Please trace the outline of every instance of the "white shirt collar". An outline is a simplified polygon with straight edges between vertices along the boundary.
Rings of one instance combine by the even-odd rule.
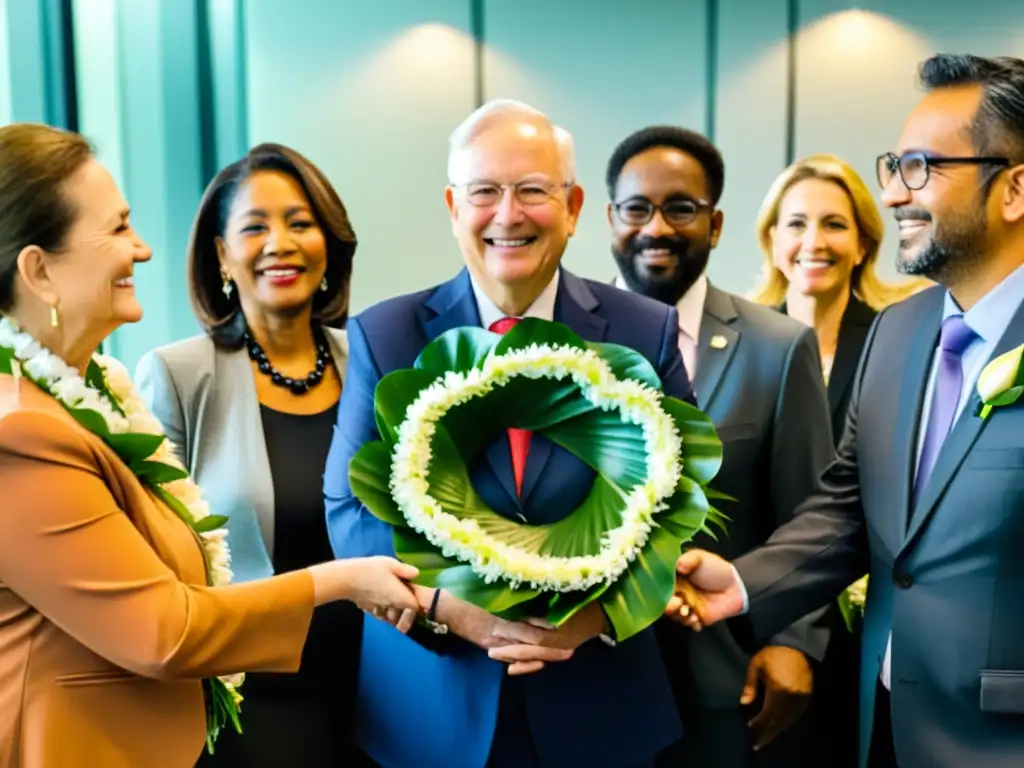
[[[533,317],[548,321],[554,321],[554,313],[560,277],[560,269],[555,272],[551,281],[523,314],[522,317]],[[470,274],[471,283],[477,305],[482,327],[487,329],[495,322],[507,316],[484,292]]]
[[[694,342],[698,342],[701,324],[708,288],[708,279],[703,273],[679,300],[676,305],[679,321],[679,330]],[[613,282],[615,286],[625,290],[629,290],[628,286],[621,276],[616,276]]]

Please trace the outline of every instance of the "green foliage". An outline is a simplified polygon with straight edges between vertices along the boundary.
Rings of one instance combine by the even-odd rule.
[[[428,480],[430,494],[446,512],[462,519],[472,519],[489,535],[532,554],[562,557],[598,554],[606,531],[620,526],[628,492],[645,481],[647,448],[640,427],[623,421],[618,411],[605,412],[587,401],[570,377],[560,381],[517,377],[485,395],[453,408],[439,421],[432,441]],[[722,446],[710,419],[696,407],[662,394],[661,405],[674,420],[682,440],[682,475],[676,492],[655,518],[656,525],[643,549],[617,581],[574,592],[545,592],[500,580],[487,583],[470,565],[442,555],[434,545],[410,527],[390,492],[392,451],[407,410],[423,390],[450,371],[465,372],[482,366],[489,356],[543,344],[593,350],[609,364],[618,378],[636,380],[660,392],[662,385],[653,367],[643,356],[627,348],[610,344],[586,343],[564,325],[527,318],[502,337],[475,327],[448,331],[425,348],[412,369],[394,371],[383,378],[375,392],[375,415],[383,440],[364,445],[352,460],[349,471],[353,492],[374,515],[393,527],[397,556],[420,569],[420,583],[442,588],[501,617],[536,616],[558,626],[595,599],[600,601],[621,641],[644,629],[661,616],[675,586],[675,564],[683,544],[712,524],[724,528],[726,518],[709,504],[708,498],[729,498],[704,489],[721,467]],[[535,526],[513,521],[489,509],[472,487],[468,467],[497,435],[509,426],[535,430],[569,451],[595,470],[598,478],[580,507],[556,523]]]

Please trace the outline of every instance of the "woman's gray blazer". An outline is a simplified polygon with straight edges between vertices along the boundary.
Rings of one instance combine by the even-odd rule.
[[[181,459],[203,491],[212,513],[228,515],[228,538],[235,581],[247,581],[273,575],[272,556],[274,541],[274,491],[253,372],[246,349],[230,350],[219,348],[205,334],[158,348],[143,356],[136,369],[136,387],[178,450]],[[324,328],[339,376],[343,379],[349,351],[345,331]]]

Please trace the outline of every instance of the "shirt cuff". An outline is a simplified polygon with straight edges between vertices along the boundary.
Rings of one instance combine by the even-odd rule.
[[[737,584],[742,596],[742,609],[740,615],[746,615],[749,611],[749,598],[748,593],[743,581],[740,576],[738,571],[734,565],[731,565],[734,575]]]

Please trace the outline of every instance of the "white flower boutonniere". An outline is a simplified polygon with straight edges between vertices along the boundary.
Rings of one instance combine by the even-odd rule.
[[[866,575],[851,585],[840,595],[839,602],[840,610],[849,631],[854,632],[856,625],[856,620],[863,617],[865,609],[869,576]]]
[[[1022,369],[1022,356],[1024,356],[1024,344],[990,361],[981,372],[977,385],[977,391],[983,403],[978,414],[980,418],[987,419],[993,408],[1010,405],[1016,402],[1024,392],[1024,369]]]

